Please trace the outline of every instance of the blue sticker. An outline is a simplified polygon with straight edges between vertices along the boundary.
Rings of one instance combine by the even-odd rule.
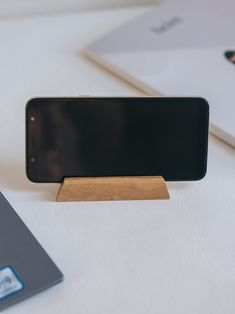
[[[12,267],[8,265],[3,268],[0,269],[0,301],[11,296],[20,291],[24,289],[24,285],[17,274]]]

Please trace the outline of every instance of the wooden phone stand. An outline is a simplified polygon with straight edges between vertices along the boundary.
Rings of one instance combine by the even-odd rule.
[[[122,177],[95,177],[65,178],[59,189],[56,201],[88,201],[111,200],[139,200],[162,199],[168,199],[170,198],[165,180],[160,176],[126,176]]]

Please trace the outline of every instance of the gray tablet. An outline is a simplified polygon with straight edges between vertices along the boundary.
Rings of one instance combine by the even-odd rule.
[[[56,284],[62,281],[63,275],[35,238],[19,217],[0,191],[0,311],[35,294]]]

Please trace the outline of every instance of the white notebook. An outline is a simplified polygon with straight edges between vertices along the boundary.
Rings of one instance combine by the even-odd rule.
[[[196,0],[166,0],[144,15],[114,31],[87,47],[84,52],[88,57],[104,66],[131,83],[149,95],[186,96],[198,96],[206,98],[210,105],[210,124],[211,132],[235,147],[235,2],[230,0]]]

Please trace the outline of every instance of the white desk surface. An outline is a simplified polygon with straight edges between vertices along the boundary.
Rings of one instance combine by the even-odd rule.
[[[19,214],[64,273],[65,282],[7,310],[6,313],[15,314],[61,313],[98,314],[144,314],[235,314],[235,150],[214,137],[210,136],[208,173],[207,177],[199,182],[169,184],[172,199],[168,201],[141,201],[58,203],[54,202],[58,186],[54,184],[33,184],[26,179],[24,163],[25,147],[25,129],[24,112],[26,100],[34,96],[72,96],[80,94],[105,95],[141,95],[141,93],[79,55],[79,50],[96,38],[127,21],[142,13],[146,8],[135,8],[92,12],[50,17],[38,17],[0,22],[0,188]]]

